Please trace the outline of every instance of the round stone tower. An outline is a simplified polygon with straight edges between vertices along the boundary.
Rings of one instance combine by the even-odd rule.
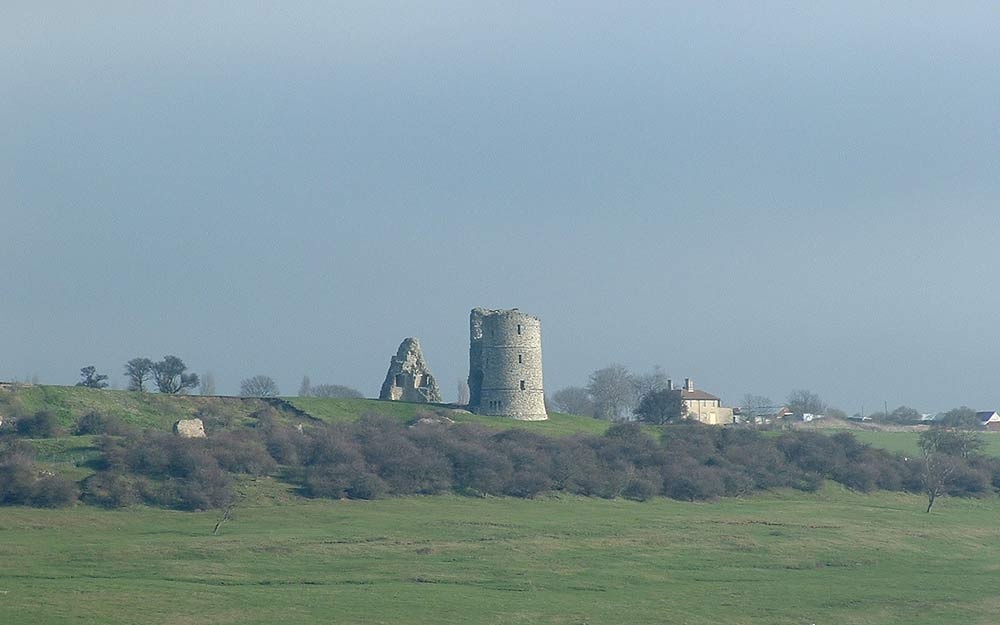
[[[516,310],[489,310],[475,307],[470,314],[470,372],[468,381],[470,392],[470,408],[479,414],[501,416],[522,420],[547,420],[542,379],[541,333],[539,319]]]

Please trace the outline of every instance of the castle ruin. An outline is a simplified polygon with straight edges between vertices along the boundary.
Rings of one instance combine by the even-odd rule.
[[[386,400],[425,403],[441,402],[440,390],[425,361],[417,338],[411,337],[403,340],[399,347],[395,356],[390,359],[390,363],[385,380],[381,388],[379,399]]]
[[[470,314],[470,369],[468,381],[470,396],[469,408],[478,414],[509,417],[520,420],[547,420],[542,379],[541,333],[539,318],[513,310],[490,310],[476,307]]]

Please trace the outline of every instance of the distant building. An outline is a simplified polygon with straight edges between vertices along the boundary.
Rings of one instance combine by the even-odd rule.
[[[720,425],[731,424],[735,422],[733,408],[723,406],[720,398],[701,390],[695,389],[692,378],[686,378],[683,388],[675,389],[671,380],[667,381],[668,389],[679,393],[687,409],[687,419],[693,420],[712,425]]]
[[[1000,431],[1000,414],[996,411],[981,411],[976,413],[979,422],[982,427],[990,431]]]

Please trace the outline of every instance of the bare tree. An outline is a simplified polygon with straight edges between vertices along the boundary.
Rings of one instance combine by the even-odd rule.
[[[756,423],[775,413],[776,409],[770,399],[764,396],[749,394],[745,394],[741,404],[742,412],[745,420],[750,423]]]
[[[458,394],[457,405],[468,405],[470,400],[470,389],[467,380],[463,379],[459,379],[457,384]]]
[[[152,379],[154,362],[148,358],[137,357],[130,360],[125,364],[125,371],[128,382],[128,390],[142,392],[146,390],[144,385],[147,380]]]
[[[817,393],[806,390],[794,390],[789,395],[787,400],[789,409],[797,416],[801,416],[804,414],[823,414],[826,406]]]
[[[572,414],[591,417],[595,416],[595,411],[594,402],[586,388],[571,386],[559,390],[551,396],[551,403],[556,411]]]
[[[930,512],[937,498],[947,493],[953,482],[952,478],[963,462],[980,450],[984,444],[981,438],[972,432],[954,431],[933,428],[922,433],[919,439],[919,445],[923,454],[923,468],[922,479],[925,492],[928,498],[926,512]]]
[[[666,390],[668,386],[669,380],[666,374],[659,365],[655,365],[652,373],[640,374],[634,374],[632,378],[635,391],[637,397],[641,397],[651,392]]]
[[[588,385],[587,390],[594,402],[596,418],[612,420],[627,420],[637,402],[634,382],[631,374],[625,366],[618,364],[613,364],[592,373]]]
[[[208,396],[212,395],[216,395],[216,386],[214,376],[211,372],[207,372],[200,378],[200,394]]]
[[[315,397],[332,398],[354,398],[359,399],[365,397],[362,393],[353,388],[347,386],[330,384],[323,384],[312,387],[311,396]]]
[[[311,381],[308,375],[304,375],[302,379],[298,393],[298,397],[306,397],[310,396],[311,392]]]
[[[240,395],[244,397],[275,397],[279,395],[279,390],[274,380],[268,376],[264,375],[256,375],[252,377],[242,380],[240,386]]]

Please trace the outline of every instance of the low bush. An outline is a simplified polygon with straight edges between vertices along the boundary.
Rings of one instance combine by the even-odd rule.
[[[80,435],[105,435],[120,436],[125,434],[129,431],[129,427],[118,417],[91,412],[81,418],[78,422],[75,429],[75,434]]]
[[[33,415],[19,418],[16,423],[16,430],[19,435],[30,438],[49,438],[58,436],[61,432],[57,418],[53,413],[44,410],[34,413]]]

